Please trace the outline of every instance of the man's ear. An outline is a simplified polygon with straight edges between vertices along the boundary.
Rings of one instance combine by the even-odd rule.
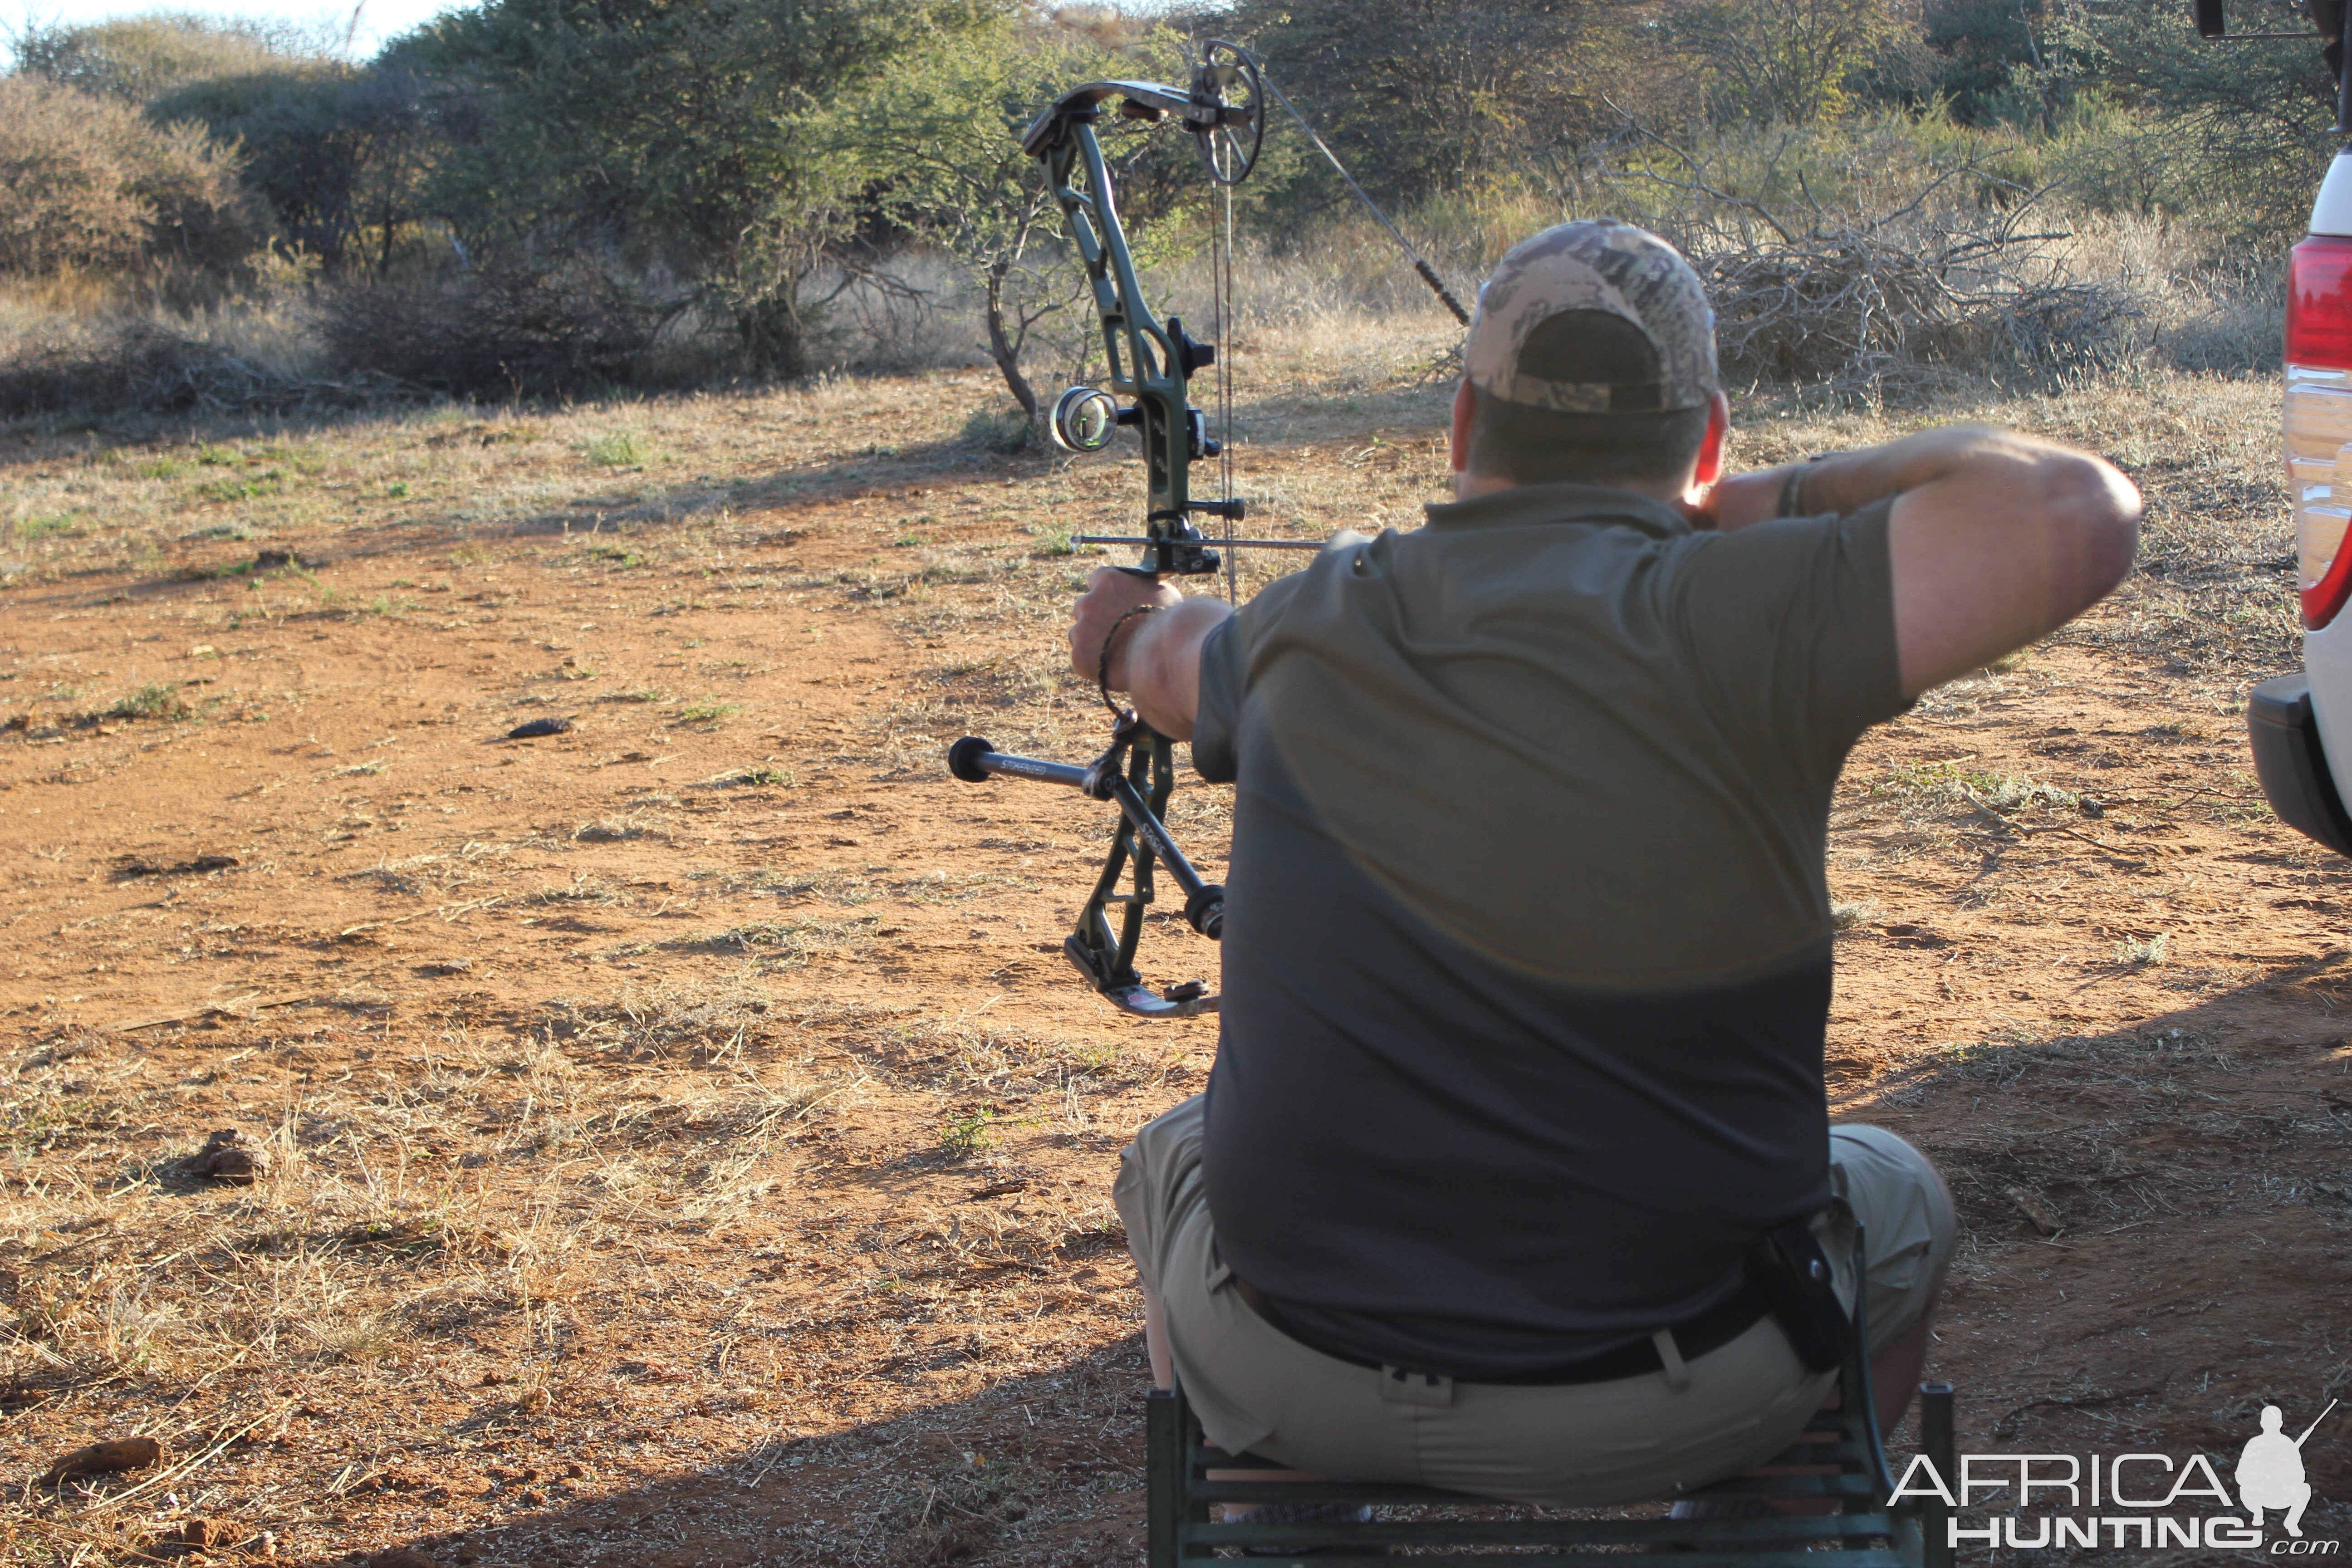
[[[1721,478],[1729,429],[1728,405],[1727,395],[1718,390],[1712,397],[1708,408],[1708,422],[1697,456],[1694,481],[1694,488],[1709,487]]]
[[[1467,472],[1471,443],[1471,428],[1475,412],[1475,393],[1466,378],[1459,384],[1453,402],[1449,459],[1451,470],[1457,474]]]

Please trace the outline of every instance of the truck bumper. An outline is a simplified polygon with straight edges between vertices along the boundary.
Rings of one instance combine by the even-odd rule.
[[[2262,681],[2250,692],[2247,710],[2248,725],[2257,773],[2267,799],[2279,817],[2306,836],[2343,855],[2352,856],[2352,815],[2347,815],[2323,744],[2307,675],[2298,674]]]

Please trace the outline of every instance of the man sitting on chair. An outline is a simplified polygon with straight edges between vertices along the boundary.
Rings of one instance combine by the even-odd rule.
[[[1847,750],[1927,689],[2042,637],[2109,591],[2132,561],[2140,500],[2100,458],[1997,429],[1951,426],[1826,459],[1719,480],[1728,424],[1705,289],[1678,252],[1637,227],[1577,221],[1511,250],[1482,291],[1452,416],[1455,496],[1415,531],[1346,535],[1239,611],[1108,569],[1096,573],[1070,630],[1074,667],[1091,679],[1108,639],[1111,681],[1211,779],[1238,784],[1223,949],[1223,1034],[1207,1091],[1146,1125],[1125,1152],[1115,1193],[1144,1288],[1154,1378],[1181,1384],[1212,1441],[1323,1474],[1566,1506],[1669,1496],[1749,1468],[1787,1446],[1832,1389],[1844,1310],[1864,1291],[1882,1426],[1892,1427],[1918,1377],[1955,1229],[1948,1193],[1927,1159],[1888,1131],[1828,1122],[1822,1064],[1833,949],[1824,866],[1827,808]],[[1825,1255],[1837,1298],[1808,1322],[1803,1289]]]

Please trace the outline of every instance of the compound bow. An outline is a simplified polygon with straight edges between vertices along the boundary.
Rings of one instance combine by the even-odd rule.
[[[1118,569],[1148,578],[1209,575],[1225,565],[1229,597],[1236,594],[1231,552],[1247,548],[1320,548],[1318,542],[1234,538],[1247,507],[1232,490],[1230,466],[1219,500],[1194,499],[1190,483],[1192,462],[1222,456],[1230,435],[1230,353],[1219,369],[1223,418],[1216,439],[1189,396],[1193,373],[1219,363],[1216,344],[1193,340],[1175,316],[1161,323],[1146,304],[1117,211],[1113,182],[1095,130],[1108,101],[1120,119],[1156,123],[1172,118],[1195,138],[1205,169],[1225,200],[1217,288],[1220,325],[1230,321],[1231,189],[1250,174],[1263,142],[1268,94],[1280,102],[1393,237],[1457,320],[1467,314],[1274,85],[1248,49],[1211,40],[1188,89],[1128,79],[1090,82],[1062,94],[1027,127],[1022,148],[1041,161],[1092,288],[1109,364],[1108,389],[1072,387],[1058,398],[1049,425],[1056,444],[1074,453],[1101,452],[1123,426],[1139,429],[1147,471],[1146,521],[1142,535],[1076,535],[1076,543],[1140,545],[1140,563]],[[1184,916],[1196,931],[1214,941],[1223,933],[1223,888],[1203,880],[1168,834],[1163,816],[1173,784],[1172,745],[1132,711],[1116,709],[1110,746],[1085,768],[1002,753],[977,735],[956,741],[947,758],[953,776],[973,784],[999,776],[1059,784],[1118,805],[1122,814],[1105,865],[1062,950],[1098,992],[1125,1012],[1153,1019],[1217,1012],[1220,1000],[1197,980],[1153,993],[1133,966],[1159,865],[1185,894]],[[1192,521],[1195,514],[1220,518],[1224,527],[1213,542]]]

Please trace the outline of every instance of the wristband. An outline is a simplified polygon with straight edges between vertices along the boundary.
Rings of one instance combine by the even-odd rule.
[[[1787,519],[1805,515],[1802,510],[1802,496],[1808,466],[1800,464],[1790,467],[1780,488],[1778,506],[1775,514],[1775,518]]]
[[[1105,635],[1098,657],[1097,668],[1097,685],[1105,703],[1115,718],[1123,717],[1120,709],[1111,699],[1108,680],[1108,669],[1113,644],[1119,630],[1130,620],[1161,607],[1155,604],[1147,603],[1131,606],[1118,618]]]
[[[1816,453],[1808,457],[1800,464],[1792,465],[1781,486],[1779,505],[1775,516],[1779,518],[1791,518],[1810,515],[1805,509],[1804,499],[1805,479],[1811,466],[1841,455],[1837,453]]]

